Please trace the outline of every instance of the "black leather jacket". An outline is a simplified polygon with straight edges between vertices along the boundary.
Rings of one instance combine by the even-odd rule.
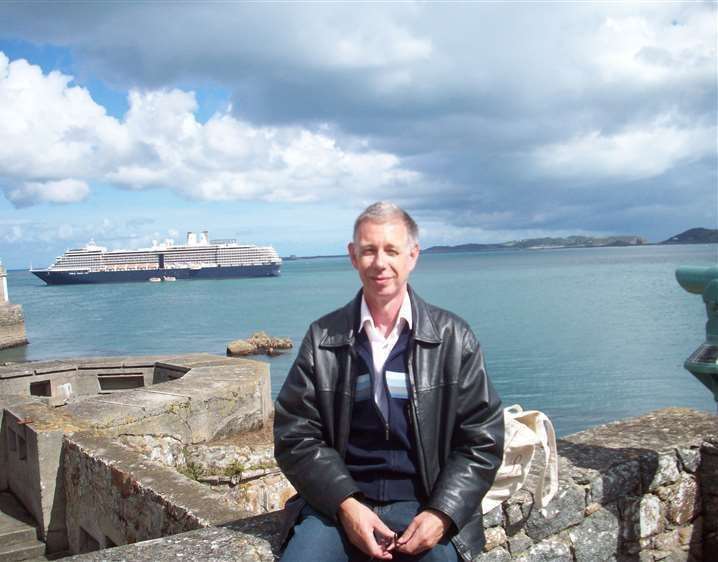
[[[420,473],[427,498],[426,507],[437,509],[450,517],[458,531],[452,539],[461,557],[469,561],[481,552],[485,541],[480,503],[491,485],[502,459],[504,427],[501,403],[485,372],[483,358],[477,340],[465,321],[453,314],[424,302],[409,288],[412,307],[413,327],[409,348],[408,370],[411,387],[411,410]],[[276,401],[274,433],[276,458],[280,467],[302,497],[316,509],[335,521],[339,503],[359,490],[343,461],[349,434],[356,377],[355,335],[359,326],[361,296],[360,292],[352,302],[312,323]]]

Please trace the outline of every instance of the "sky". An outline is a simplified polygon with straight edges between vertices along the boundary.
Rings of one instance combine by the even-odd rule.
[[[282,256],[344,253],[355,216],[375,200],[391,200],[405,207],[418,221],[422,245],[499,242],[542,236],[634,234],[656,242],[693,227],[718,228],[718,114],[717,4],[713,2],[653,3],[607,2],[384,2],[378,3],[288,2],[10,2],[0,2],[0,259],[8,268],[44,267],[67,248],[80,247],[92,240],[109,248],[138,248],[169,238],[182,243],[188,231],[208,230],[211,237],[274,245]]]

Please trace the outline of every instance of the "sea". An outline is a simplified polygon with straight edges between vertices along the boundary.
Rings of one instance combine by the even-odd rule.
[[[459,314],[468,321],[481,342],[489,375],[506,406],[516,404],[545,412],[552,420],[559,436],[670,405],[715,412],[717,407],[711,393],[683,368],[683,362],[705,339],[706,312],[700,295],[686,293],[675,280],[675,269],[681,265],[718,265],[718,245],[677,245],[571,249],[517,250],[482,253],[422,254],[410,282],[423,299]],[[311,321],[351,300],[360,286],[358,278],[347,258],[321,258],[284,261],[281,277],[272,278],[88,285],[48,286],[27,271],[8,271],[10,301],[23,306],[29,345],[0,352],[0,362],[90,356],[174,354],[194,352],[225,353],[227,343],[261,330],[275,336],[289,337],[298,345]],[[273,397],[278,393],[297,352],[266,359],[270,364]]]

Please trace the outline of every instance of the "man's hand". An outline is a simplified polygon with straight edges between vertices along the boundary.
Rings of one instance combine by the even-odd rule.
[[[354,498],[350,496],[339,505],[338,517],[351,543],[365,553],[373,558],[384,560],[391,560],[392,556],[390,550],[394,548],[394,541],[395,533],[384,524],[375,512]],[[381,540],[382,545],[377,542],[377,537]]]
[[[434,547],[443,537],[452,525],[451,519],[446,515],[436,510],[428,509],[417,514],[397,542],[397,551],[411,555],[417,555]]]

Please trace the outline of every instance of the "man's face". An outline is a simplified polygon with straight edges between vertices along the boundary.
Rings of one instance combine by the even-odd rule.
[[[410,272],[414,269],[419,253],[418,243],[410,244],[406,227],[400,218],[381,223],[366,221],[361,223],[357,233],[356,241],[349,244],[348,248],[353,266],[358,271],[364,290],[365,299],[372,302],[386,303],[403,294]]]

